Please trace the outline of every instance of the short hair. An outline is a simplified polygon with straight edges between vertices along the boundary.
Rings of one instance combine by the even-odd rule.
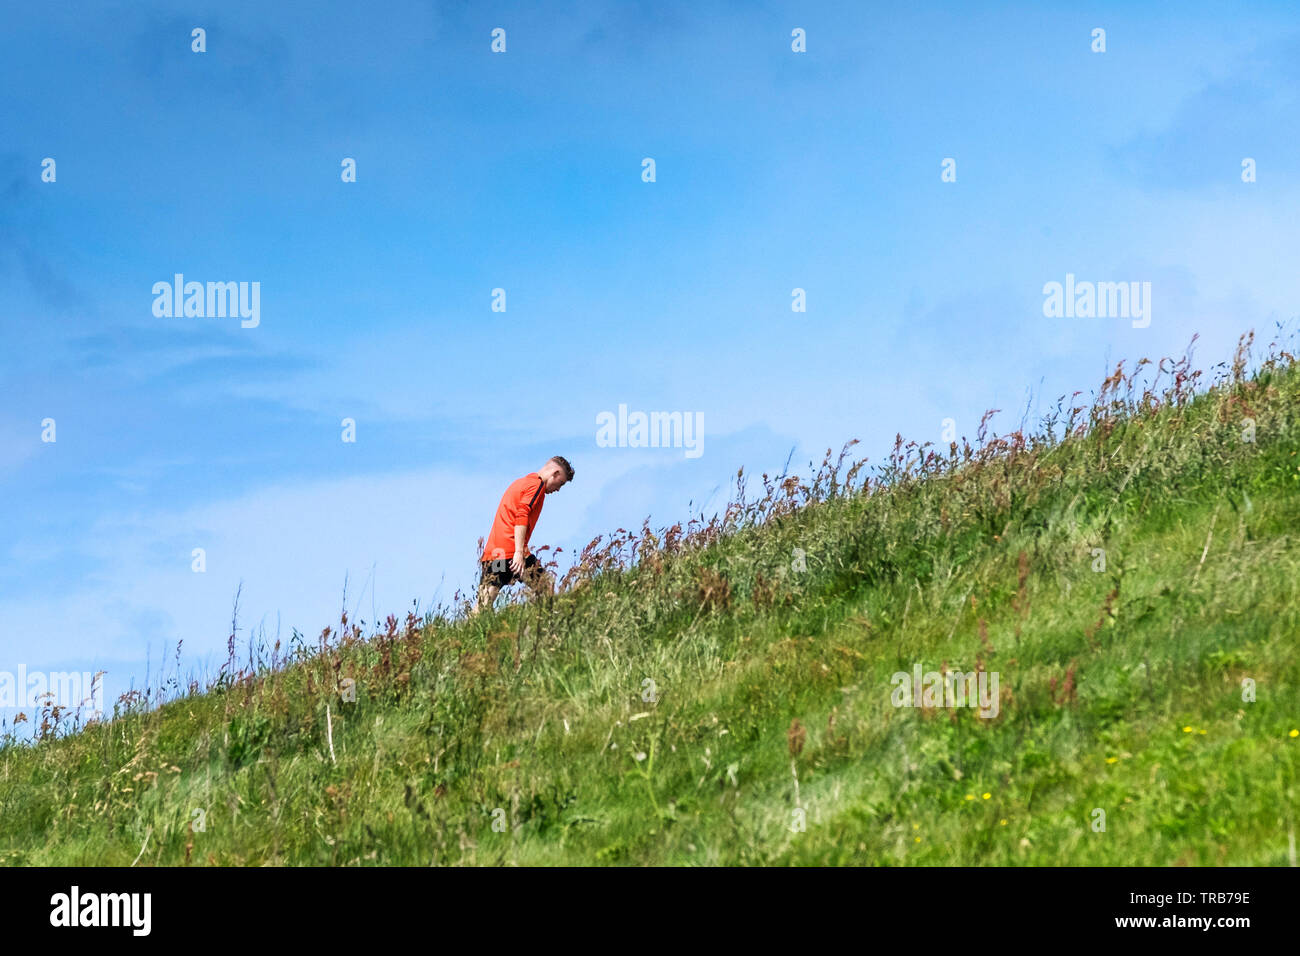
[[[566,481],[572,481],[574,477],[574,469],[567,459],[561,456],[554,456],[548,461],[557,463],[564,471],[566,475]]]

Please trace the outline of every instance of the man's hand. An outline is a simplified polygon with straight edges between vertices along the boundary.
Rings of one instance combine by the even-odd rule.
[[[522,577],[524,569],[524,557],[521,551],[517,550],[515,554],[510,561],[510,568],[516,577]]]

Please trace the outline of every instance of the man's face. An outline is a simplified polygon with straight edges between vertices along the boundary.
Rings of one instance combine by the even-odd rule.
[[[564,471],[561,467],[554,463],[548,463],[540,474],[544,481],[547,495],[553,493],[559,490],[563,485],[567,483],[567,479]]]

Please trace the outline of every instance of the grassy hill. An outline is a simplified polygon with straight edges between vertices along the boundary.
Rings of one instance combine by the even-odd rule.
[[[752,501],[740,475],[736,501],[717,519],[594,541],[550,607],[516,605],[466,621],[446,614],[398,622],[371,636],[345,619],[316,643],[256,651],[250,668],[231,664],[217,685],[156,702],[124,697],[113,720],[59,734],[58,715],[35,714],[0,746],[0,862],[11,864],[632,864],[1294,864],[1300,729],[1300,370],[1278,345],[1252,364],[1247,343],[1204,384],[1187,359],[1118,368],[1089,403],[1064,402],[1035,430],[936,448],[899,441],[890,460],[870,469],[840,456],[804,478],[766,479]],[[921,670],[998,673],[997,716],[964,707],[894,707],[894,673]]]

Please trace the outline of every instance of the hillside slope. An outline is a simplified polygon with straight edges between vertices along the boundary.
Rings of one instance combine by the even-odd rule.
[[[124,699],[115,720],[25,745],[12,737],[0,749],[0,861],[9,864],[585,864],[1294,864],[1300,742],[1300,551],[1300,377],[1289,354],[1275,350],[1249,375],[1245,348],[1210,388],[1200,388],[1187,360],[1140,366],[1148,385],[1118,369],[1088,407],[1062,408],[1041,429],[938,450],[899,443],[892,460],[875,470],[829,463],[807,480],[768,481],[759,501],[738,500],[720,520],[595,543],[552,607],[514,606],[470,620],[409,618],[365,639],[353,624],[259,665],[159,707]],[[998,673],[997,716],[966,707],[898,707],[893,674],[917,670]]]

